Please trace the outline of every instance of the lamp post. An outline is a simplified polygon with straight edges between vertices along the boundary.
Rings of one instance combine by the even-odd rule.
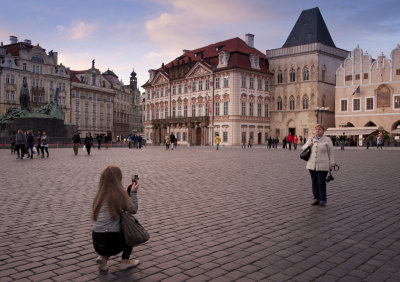
[[[329,112],[330,110],[330,108],[328,107],[317,107],[313,110],[316,112],[317,122],[318,123],[322,125],[322,122],[323,112]],[[318,118],[319,116],[320,114],[320,122],[318,122],[319,118]]]

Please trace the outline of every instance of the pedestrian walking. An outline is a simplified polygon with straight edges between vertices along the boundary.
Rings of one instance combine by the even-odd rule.
[[[378,150],[380,146],[381,150],[383,149],[382,146],[383,146],[383,142],[382,133],[379,133],[377,137],[377,148]]]
[[[282,142],[283,142],[283,144],[282,148],[285,149],[287,148],[287,140],[286,136],[285,136]]]
[[[11,145],[11,153],[14,154],[15,154],[16,139],[16,135],[14,131],[11,134],[10,138],[9,138]]]
[[[267,148],[271,149],[271,148],[273,141],[271,137],[271,135],[268,139],[268,144]]]
[[[102,136],[103,135],[99,134],[96,136],[96,140],[98,145],[98,150],[102,149],[101,148]]]
[[[365,136],[364,142],[367,150],[368,149],[369,149],[370,144],[369,137],[368,135],[366,138]]]
[[[97,264],[100,271],[108,271],[107,263],[110,256],[116,255],[122,252],[122,258],[118,268],[123,270],[135,266],[139,264],[139,260],[129,258],[132,252],[133,247],[127,245],[124,238],[121,227],[121,211],[126,211],[132,214],[136,214],[138,207],[137,192],[139,188],[139,181],[131,182],[127,189],[130,192],[125,191],[122,184],[122,173],[120,168],[115,166],[108,166],[101,174],[97,191],[93,203],[91,218],[94,222],[92,233],[93,245],[96,252],[99,256],[97,259]]]
[[[309,159],[307,162],[306,167],[309,171],[311,177],[312,183],[312,190],[314,198],[312,205],[316,205],[325,206],[327,201],[326,192],[326,178],[329,171],[333,170],[335,162],[334,157],[333,145],[331,139],[324,135],[324,127],[320,124],[315,125],[315,135],[308,138],[307,143],[303,147],[304,151],[307,147],[311,147],[311,154]]]
[[[172,133],[170,136],[171,149],[174,150],[174,148],[176,144],[176,139],[174,134]]]
[[[254,138],[250,137],[248,143],[248,148],[252,148],[253,143],[253,139]]]
[[[88,156],[90,156],[91,147],[93,146],[93,138],[90,131],[86,135],[86,136],[84,140],[84,145],[85,145]]]
[[[287,141],[289,150],[291,150],[293,141],[293,136],[291,132],[290,131],[286,139]]]
[[[81,144],[81,140],[79,131],[77,131],[73,134],[72,138],[74,154],[76,155],[78,154],[78,150]]]
[[[44,158],[44,150],[45,152],[46,150],[47,158],[49,157],[49,153],[48,149],[49,145],[49,138],[46,131],[44,130],[42,133],[40,145],[41,146],[41,150],[42,158]]]
[[[344,150],[346,139],[345,132],[343,132],[342,137],[341,135],[339,141],[340,139],[341,149],[342,150]]]
[[[38,135],[36,141],[37,139],[36,147],[37,155],[38,157],[42,154],[40,153],[41,151],[41,144],[42,130],[38,130]]]
[[[298,138],[296,134],[293,139],[293,142],[294,150],[297,150],[297,147],[299,139]]]
[[[28,158],[32,159],[33,157],[34,138],[31,130],[28,130],[27,133],[26,138],[27,140],[26,147]]]
[[[20,128],[17,132],[16,139],[15,149],[17,153],[17,159],[21,159],[22,160],[24,156],[25,152],[26,141],[26,137],[21,129]]]
[[[109,135],[106,135],[104,139],[105,139],[105,147],[107,151],[109,147],[109,143],[111,138],[110,139]]]
[[[221,136],[220,138],[219,133],[216,133],[216,135],[214,141],[216,145],[216,149],[219,150],[219,145],[221,142]]]
[[[246,138],[243,134],[242,139],[242,148],[246,148]]]
[[[170,141],[170,136],[166,135],[165,138],[164,143],[165,141],[166,150],[168,150],[170,146],[171,142]]]

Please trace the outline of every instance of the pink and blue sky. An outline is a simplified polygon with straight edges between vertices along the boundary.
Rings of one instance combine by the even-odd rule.
[[[113,70],[127,85],[133,66],[137,74],[140,86],[148,80],[148,69],[160,67],[162,62],[166,63],[181,55],[183,49],[194,49],[224,40],[236,37],[244,38],[245,33],[255,34],[255,47],[264,53],[268,49],[278,48],[283,45],[302,10],[319,7],[335,44],[338,48],[352,50],[358,45],[375,58],[382,52],[389,57],[391,52],[400,42],[400,0],[255,0],[70,0],[62,1],[40,0],[26,0],[22,1],[1,1],[0,39],[4,44],[8,44],[10,35],[18,36],[19,42],[29,38],[34,45],[39,44],[48,51],[53,50],[59,52],[59,62],[75,70],[90,69],[92,60],[96,59],[96,67],[103,72],[108,69]]]

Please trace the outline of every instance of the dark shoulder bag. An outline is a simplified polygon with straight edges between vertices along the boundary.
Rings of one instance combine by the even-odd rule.
[[[122,211],[121,214],[121,225],[125,240],[126,244],[129,246],[136,246],[140,244],[144,243],[149,240],[150,237],[149,234],[144,228],[132,214],[126,211]]]
[[[308,146],[300,155],[300,158],[306,161],[308,161],[310,157],[311,153],[311,147]]]

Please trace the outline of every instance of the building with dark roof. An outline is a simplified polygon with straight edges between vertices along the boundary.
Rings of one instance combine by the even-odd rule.
[[[271,103],[271,135],[282,138],[290,133],[307,138],[313,134],[315,124],[320,123],[327,128],[335,125],[335,76],[336,70],[350,52],[336,47],[318,7],[302,11],[302,12],[282,48],[274,49],[266,51],[271,71],[274,75],[272,80]]]
[[[269,117],[270,79],[271,75],[266,57],[263,53],[254,48],[254,35],[246,33],[246,42],[239,38],[234,38],[205,46],[194,50],[183,50],[181,56],[155,70],[149,70],[149,80],[142,86],[146,91],[145,97],[144,124],[146,137],[152,144],[162,144],[166,136],[173,133],[180,144],[197,145],[211,145],[216,132],[222,137],[222,144],[231,145],[240,145],[243,139],[252,140],[256,143],[264,143],[269,133]]]

